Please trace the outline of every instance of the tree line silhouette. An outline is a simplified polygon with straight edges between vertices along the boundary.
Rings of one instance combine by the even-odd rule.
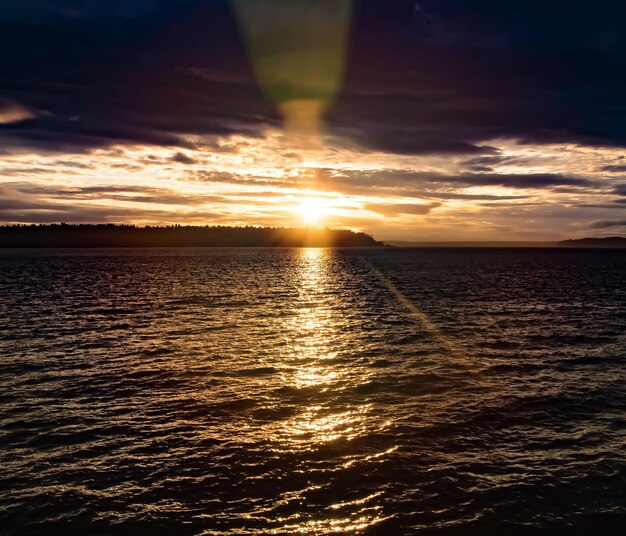
[[[119,224],[63,224],[12,225],[0,226],[0,247],[30,247],[34,248],[57,247],[75,247],[79,248],[100,247],[379,247],[383,245],[368,234],[346,230],[339,230],[304,228],[240,227],[214,226],[141,226]]]

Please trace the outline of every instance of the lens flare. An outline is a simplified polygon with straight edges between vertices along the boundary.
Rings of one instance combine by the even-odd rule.
[[[258,81],[265,94],[275,106],[283,118],[285,131],[297,135],[319,135],[324,115],[342,85],[351,14],[352,0],[232,0],[248,50],[253,62]]]

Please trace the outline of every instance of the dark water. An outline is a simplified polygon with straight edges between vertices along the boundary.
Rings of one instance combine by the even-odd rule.
[[[5,251],[0,253],[0,525],[2,534],[140,534],[161,535],[334,534],[625,534],[626,524],[626,252],[549,250],[183,250]]]

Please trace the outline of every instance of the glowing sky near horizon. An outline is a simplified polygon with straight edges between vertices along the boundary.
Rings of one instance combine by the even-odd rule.
[[[626,43],[623,28],[626,6],[613,2],[589,6],[562,0],[546,3],[495,3],[491,1],[422,0],[418,3],[383,0],[359,0],[349,20],[342,16],[332,31],[323,17],[323,41],[343,53],[329,54],[313,32],[304,43],[321,53],[311,56],[307,70],[281,53],[286,44],[265,27],[253,29],[246,44],[231,0],[133,0],[44,2],[24,0],[5,4],[0,21],[0,224],[72,222],[153,224],[323,226],[361,230],[383,240],[431,241],[450,240],[545,240],[626,234]],[[298,98],[318,97],[330,105],[319,144],[300,145],[285,139],[281,127],[280,104],[294,100],[294,87]],[[317,28],[292,10],[280,25],[302,38],[301,28]],[[268,5],[266,21],[271,19],[279,0],[238,1],[255,9]],[[250,58],[265,42],[281,68],[268,73],[268,54]],[[324,82],[311,95],[303,71]],[[344,64],[342,31],[351,28]],[[317,61],[330,55],[338,62]]]
[[[68,222],[119,222],[140,224],[199,224],[296,226],[311,225],[349,228],[369,232],[382,239],[421,240],[547,240],[589,234],[611,234],[613,228],[602,229],[599,222],[615,213],[614,204],[621,180],[612,180],[598,169],[623,161],[619,150],[559,145],[528,146],[505,140],[496,141],[504,162],[488,175],[466,172],[468,157],[431,156],[400,156],[382,152],[321,148],[290,153],[279,130],[271,130],[259,139],[238,136],[208,139],[190,135],[195,151],[124,145],[66,157],[55,154],[21,153],[3,157],[0,163],[0,187],[5,201],[2,209],[6,223]]]

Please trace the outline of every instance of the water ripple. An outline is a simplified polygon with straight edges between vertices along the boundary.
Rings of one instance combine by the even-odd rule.
[[[0,252],[0,465],[0,531],[4,534],[342,534],[552,534],[559,531],[618,533],[626,524],[626,313],[626,254],[616,251],[489,250],[186,250],[8,251]]]

